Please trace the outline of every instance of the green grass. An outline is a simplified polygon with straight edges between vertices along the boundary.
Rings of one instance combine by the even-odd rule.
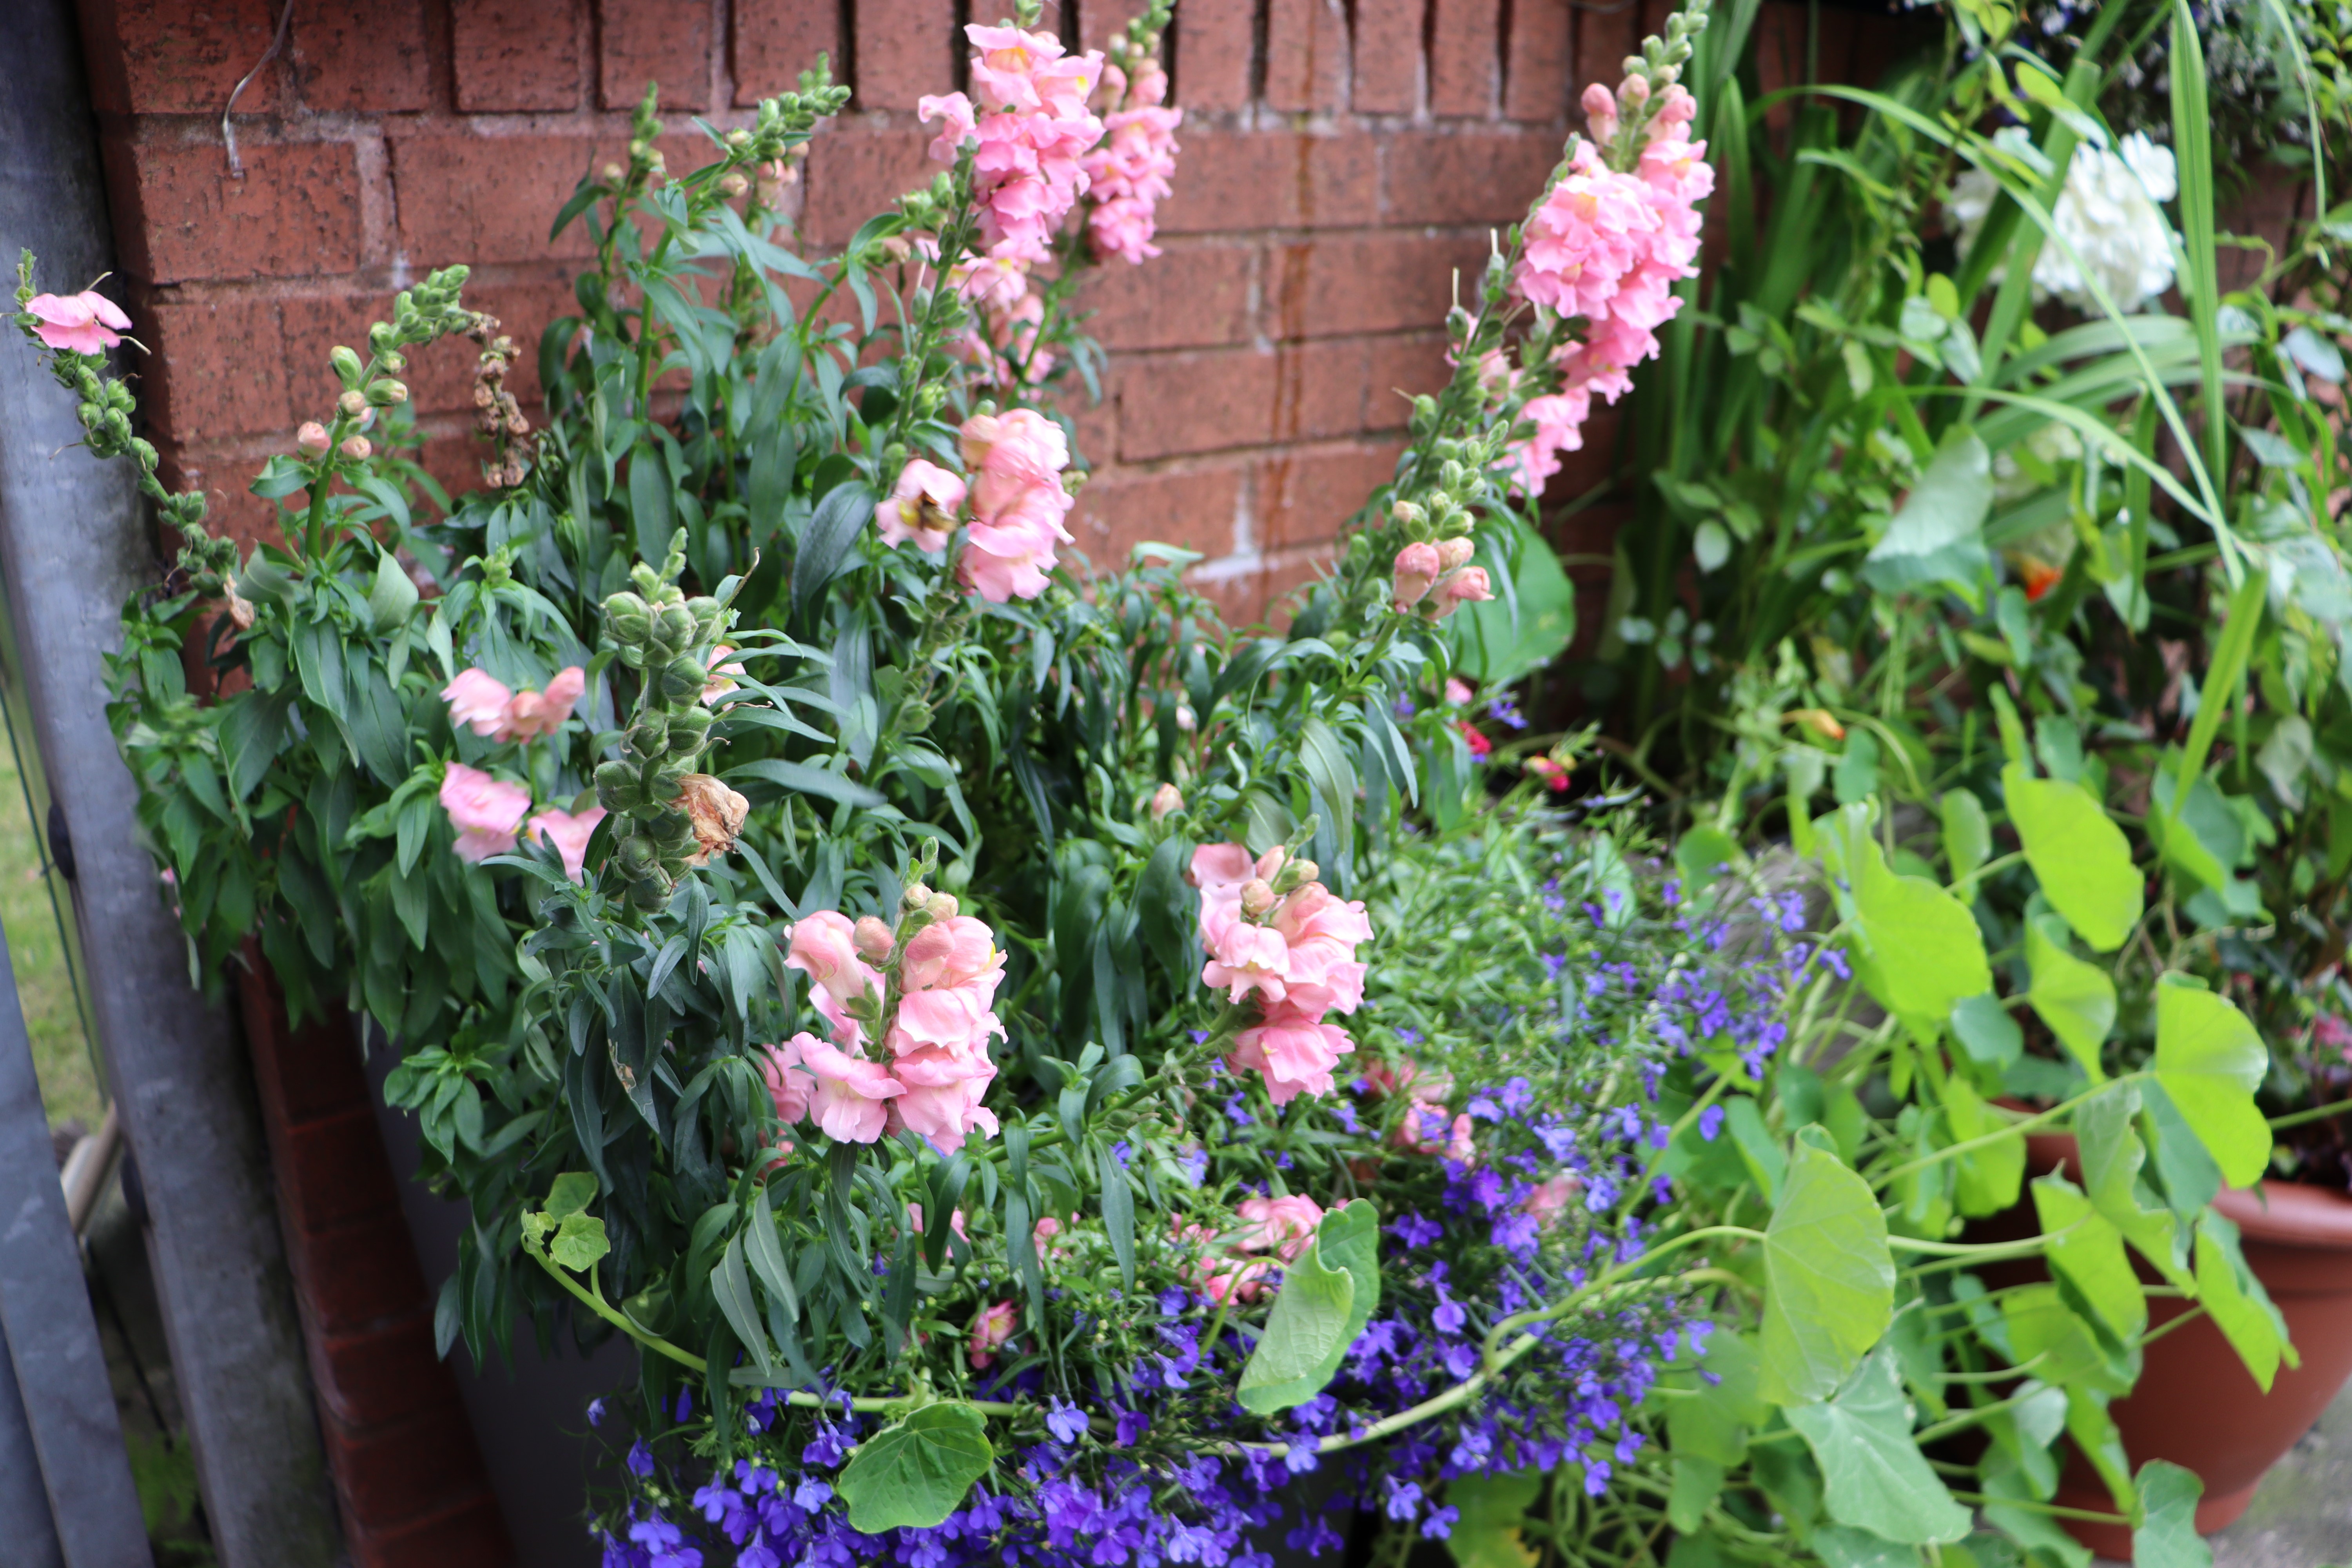
[[[55,907],[43,871],[44,857],[28,815],[15,757],[9,748],[0,744],[0,927],[5,930],[45,1104],[52,1128],[71,1119],[94,1131],[103,1114],[102,1101],[58,923],[58,909],[71,910],[61,887]]]

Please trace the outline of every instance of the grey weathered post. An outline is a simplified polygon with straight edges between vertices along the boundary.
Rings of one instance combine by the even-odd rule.
[[[65,1203],[5,939],[0,936],[0,1331],[7,1354],[1,1370],[17,1389],[37,1481],[66,1568],[143,1568],[152,1559],[96,1325]]]
[[[101,653],[120,646],[119,610],[125,597],[160,574],[149,526],[123,464],[98,465],[71,446],[80,437],[71,397],[48,378],[11,329],[0,349],[0,557],[19,636],[38,752],[71,839],[76,914],[89,965],[96,1025],[129,1142],[141,1167],[151,1218],[147,1244],[214,1540],[227,1566],[331,1563],[339,1551],[323,1456],[268,1181],[267,1157],[247,1064],[226,1018],[190,990],[184,942],[134,830],[135,789],[105,722]],[[37,252],[46,287],[75,291],[110,263],[104,192],[70,0],[18,0],[0,41],[0,250],[12,268],[20,245]]]

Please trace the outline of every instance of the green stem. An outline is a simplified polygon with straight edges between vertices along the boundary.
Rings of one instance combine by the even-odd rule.
[[[2087,1100],[2115,1085],[2135,1082],[2149,1075],[2143,1071],[2127,1074],[2080,1094],[2049,1110],[2013,1123],[2000,1131],[1958,1142],[1909,1162],[1878,1176],[1880,1184],[1889,1184],[1914,1172],[1954,1157],[2000,1142],[2005,1139],[2061,1120]]]

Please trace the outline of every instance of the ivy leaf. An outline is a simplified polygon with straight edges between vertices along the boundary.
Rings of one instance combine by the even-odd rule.
[[[2101,1047],[2113,1028],[2117,1012],[2116,992],[2107,973],[2067,951],[2063,926],[2044,919],[2027,921],[2024,947],[2032,982],[2027,1002],[2083,1067],[2095,1085],[2105,1081],[2101,1062]]]
[[[2212,1568],[2212,1552],[2195,1529],[2195,1515],[2203,1483],[2191,1471],[2165,1460],[2151,1460],[2141,1468],[2135,1483],[2139,1522],[2134,1526],[2132,1559],[2137,1568]]]
[[[2133,864],[2128,842],[2095,795],[2079,784],[2032,778],[2020,764],[2010,763],[2002,773],[2004,797],[2028,862],[2039,880],[2044,897],[2095,952],[2111,952],[2120,946],[2138,921],[2144,908],[2144,877]]]
[[[2270,1392],[2282,1358],[2289,1367],[2300,1366],[2300,1356],[2288,1340],[2285,1324],[2263,1286],[2244,1262],[2235,1225],[2217,1211],[2208,1210],[2199,1218],[2196,1239],[2196,1279],[2200,1300],[2264,1393]]]
[[[2252,1025],[2234,1005],[2177,973],[2161,976],[2157,994],[2157,1042],[2154,1068],[2157,1080],[2232,1187],[2244,1187],[2260,1178],[2268,1163],[2272,1143],[2269,1127],[2252,1097],[2267,1071],[2268,1054]]]
[[[1765,1400],[1782,1405],[1820,1400],[1835,1391],[1891,1321],[1895,1276],[1884,1215],[1869,1184],[1826,1147],[1827,1134],[1809,1126],[1795,1142],[1788,1175],[1767,1227],[1764,1253],[1768,1286],[1760,1334],[1762,1363],[1759,1392]]]
[[[1315,1244],[1289,1265],[1268,1321],[1236,1386],[1235,1397],[1244,1407],[1262,1415],[1302,1404],[1318,1394],[1336,1373],[1341,1358],[1369,1318],[1378,1297],[1377,1268],[1371,1255],[1377,1242],[1376,1215],[1370,1202],[1360,1200],[1325,1215]],[[1368,1300],[1358,1310],[1358,1268]]]
[[[1533,1568],[1538,1557],[1520,1535],[1528,1510],[1540,1494],[1545,1480],[1539,1472],[1523,1471],[1462,1476],[1448,1483],[1444,1500],[1460,1512],[1444,1544],[1456,1568]]]
[[[590,1269],[611,1250],[602,1218],[575,1212],[563,1218],[549,1247],[551,1258],[561,1266],[582,1273]]]
[[[1930,1468],[1912,1435],[1912,1413],[1889,1349],[1869,1355],[1853,1379],[1830,1402],[1790,1405],[1783,1414],[1811,1447],[1823,1476],[1826,1506],[1832,1519],[1890,1541],[1912,1544],[1957,1542],[1969,1533],[1972,1520]]]
[[[850,1527],[868,1535],[897,1528],[929,1529],[942,1523],[994,1461],[995,1450],[985,1434],[983,1415],[969,1404],[949,1401],[921,1406],[857,1447],[835,1482],[847,1507]]]
[[[2035,1207],[2052,1266],[2074,1287],[2118,1340],[2130,1342],[2147,1325],[2146,1295],[2126,1255],[2121,1232],[2062,1173],[2054,1172],[2032,1183]]]

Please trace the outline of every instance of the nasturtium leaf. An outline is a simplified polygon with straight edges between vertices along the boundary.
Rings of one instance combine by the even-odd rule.
[[[545,1208],[549,1215],[559,1220],[583,1211],[598,1194],[599,1186],[594,1176],[586,1173],[569,1172],[559,1174],[553,1181]]]
[[[2037,1284],[2012,1289],[2000,1297],[2000,1315],[2016,1366],[2046,1384],[2083,1386],[2111,1394],[2129,1393],[2137,1368],[2113,1363],[2090,1327],[2075,1313],[2055,1284]]]
[[[2093,1552],[2074,1540],[2040,1505],[2048,1500],[2035,1495],[2026,1476],[2019,1470],[2000,1470],[1984,1477],[1985,1517],[2009,1542],[2033,1553],[2036,1562],[2061,1564],[2064,1568],[2091,1568]]]
[[[1317,1242],[1288,1265],[1267,1324],[1238,1382],[1234,1395],[1244,1407],[1263,1415],[1314,1399],[1330,1381],[1347,1350],[1369,1321],[1379,1299],[1376,1209],[1368,1200],[1358,1200],[1327,1214],[1318,1229]]]
[[[602,1219],[596,1216],[576,1213],[564,1217],[549,1246],[550,1256],[559,1266],[577,1271],[586,1271],[609,1253],[610,1247]]]
[[[1895,874],[1865,826],[1862,832],[1844,832],[1840,858],[1852,899],[1854,920],[1868,952],[1862,976],[1878,1001],[1918,1034],[1932,1041],[1959,1002],[1990,990],[1993,984],[1979,928],[1971,912],[1950,894],[1925,878]]]
[[[1445,1546],[1456,1568],[1532,1568],[1538,1557],[1520,1534],[1528,1510],[1541,1493],[1545,1478],[1538,1471],[1519,1471],[1459,1477],[1446,1485],[1445,1502],[1460,1511]]]
[[[845,1503],[851,1528],[873,1535],[895,1528],[928,1529],[942,1523],[996,1458],[981,1412],[966,1403],[945,1401],[919,1407],[856,1447],[835,1483]]]
[[[1703,1527],[1706,1513],[1720,1494],[1727,1469],[1718,1461],[1677,1450],[1674,1453],[1666,1510],[1668,1521],[1679,1532],[1691,1532]]]
[[[2117,1510],[2127,1511],[2132,1508],[2132,1491],[2127,1457],[2118,1430],[2108,1410],[2108,1391],[2078,1385],[2067,1389],[2065,1429],[2076,1452],[2085,1459],[2107,1489]]]
[[[2145,1292],[2126,1253],[2122,1233],[2063,1173],[2053,1172],[2032,1183],[2035,1207],[2052,1266],[2068,1281],[2118,1340],[2132,1340],[2146,1327],[2147,1317]]]
[[[1784,1415],[1810,1445],[1823,1476],[1826,1507],[1832,1520],[1892,1541],[1914,1544],[1958,1541],[1970,1531],[1971,1520],[1927,1462],[1912,1435],[1912,1413],[1890,1350],[1870,1353],[1853,1377],[1828,1402],[1789,1405]]]
[[[2244,1262],[2235,1225],[2219,1213],[2209,1209],[2199,1218],[2196,1238],[2196,1277],[2200,1300],[2264,1393],[2270,1392],[2281,1361],[2292,1367],[2300,1365],[2299,1355],[2288,1340],[2285,1324],[2264,1288]]]
[[[2027,1002],[2084,1068],[2094,1084],[2105,1081],[2100,1048],[2114,1027],[2117,1011],[2116,992],[2107,973],[2067,952],[2063,923],[2036,920],[2026,922],[2024,946],[2031,981]]]
[[[1711,885],[1724,868],[1736,870],[1747,863],[1747,857],[1730,835],[1713,826],[1703,825],[1688,830],[1678,842],[1675,851],[1676,868],[1686,889],[1696,890]]]
[[[2138,1519],[2131,1535],[2134,1568],[2211,1568],[2213,1559],[2210,1548],[2195,1530],[2195,1516],[2203,1484],[2191,1471],[2166,1460],[2151,1460],[2141,1468],[2135,1483]]]
[[[1949,586],[1973,604],[1979,604],[1982,580],[1990,566],[1981,526],[1994,499],[1990,452],[1975,429],[1963,426],[1950,433],[1895,514],[1886,531],[1866,556],[1861,575],[1875,589],[1890,594],[1934,585]]]
[[[1974,1217],[2000,1213],[2015,1204],[2023,1177],[2026,1152],[2023,1135],[2009,1129],[2013,1117],[2005,1109],[1986,1103],[1963,1074],[1955,1073],[1946,1080],[1944,1105],[1953,1142],[1960,1143],[2000,1133],[1997,1141],[1956,1157],[1956,1206],[1963,1216]]]
[[[2073,1121],[2089,1201],[2153,1267],[2160,1270],[2174,1286],[2196,1293],[2173,1211],[2159,1203],[2152,1208],[2140,1200],[2145,1189],[2138,1178],[2146,1156],[2135,1123],[2142,1101],[2138,1084],[2122,1083],[2111,1087],[2076,1110]]]
[[[2020,1058],[2023,1047],[2022,1030],[1995,994],[1989,992],[1962,1000],[1954,1006],[1950,1018],[1953,1034],[1970,1060],[1982,1067],[2000,1070]]]
[[[2132,861],[2129,845],[2120,828],[2109,818],[2097,798],[2080,784],[2032,777],[2013,763],[2003,769],[2002,783],[2007,809],[2045,898],[2095,952],[2111,952],[2121,945],[2139,920],[2144,905],[2144,878]]]
[[[1972,791],[1963,788],[1944,792],[1940,804],[1944,847],[1952,879],[1956,882],[1970,875],[1990,858],[1991,844],[1990,827],[1981,802]]]
[[[1892,1315],[1895,1273],[1883,1212],[1869,1184],[1813,1139],[1818,1130],[1809,1127],[1796,1140],[1786,1180],[1767,1226],[1764,1248],[1767,1289],[1760,1334],[1761,1367],[1758,1393],[1767,1401],[1782,1405],[1818,1401],[1832,1394],[1885,1331]]]
[[[2254,1026],[2231,1001],[2169,973],[2157,986],[2157,1040],[2154,1077],[2232,1186],[2243,1187],[2259,1179],[2268,1164],[2272,1143],[2269,1126],[2252,1098],[2268,1069],[2268,1054]]]
[[[1660,1383],[1679,1392],[1664,1404],[1669,1446],[1677,1457],[1690,1456],[1729,1468],[1744,1461],[1748,1455],[1748,1431],[1769,1421],[1772,1408],[1757,1398],[1758,1356],[1751,1341],[1733,1329],[1718,1328],[1709,1338],[1706,1351],[1696,1368],[1670,1368]]]
[[[1827,1568],[1917,1568],[1922,1557],[1916,1546],[1890,1541],[1864,1530],[1841,1524],[1816,1529],[1807,1545]]]

